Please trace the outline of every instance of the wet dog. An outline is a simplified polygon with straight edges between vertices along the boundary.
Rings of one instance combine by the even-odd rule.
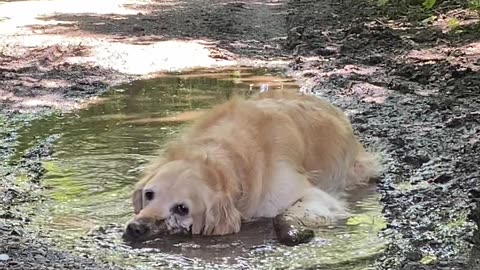
[[[262,217],[269,218],[284,214],[297,218],[304,226],[315,227],[330,224],[340,219],[348,217],[348,210],[341,195],[344,191],[366,183],[381,172],[376,154],[367,152],[355,136],[348,118],[336,107],[314,96],[276,91],[269,91],[249,99],[235,98],[215,107],[200,117],[192,127],[167,146],[160,158],[152,163],[137,184],[133,193],[134,218],[127,224],[124,235],[126,239],[139,241],[154,238],[164,234],[189,233],[207,235],[225,235],[239,232],[242,222]]]

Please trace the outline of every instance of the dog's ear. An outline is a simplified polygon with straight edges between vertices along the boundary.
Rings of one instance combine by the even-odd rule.
[[[160,159],[155,162],[151,163],[145,170],[143,176],[137,183],[135,186],[134,191],[132,197],[132,202],[134,210],[134,213],[137,214],[142,210],[144,206],[143,197],[143,191],[144,187],[149,180],[154,176],[156,171],[163,165],[164,165],[166,161],[164,159]]]
[[[230,196],[226,195],[222,195],[215,199],[213,205],[212,204],[206,212],[204,220],[205,223],[203,229],[203,233],[207,235],[223,235],[227,234],[238,233],[240,229],[241,225],[241,216],[240,212],[236,209]]]
[[[132,200],[132,202],[134,210],[135,215],[139,214],[143,207],[143,189],[135,189],[133,193]]]
[[[202,159],[200,168],[203,169],[202,174],[208,179],[213,180],[210,187],[213,192],[206,199],[206,210],[203,216],[198,217],[194,217],[194,222],[192,228],[192,234],[218,235],[222,235],[235,233],[239,232],[241,224],[241,214],[236,208],[232,199],[232,198],[227,190],[230,190],[225,186],[226,179],[231,179],[236,176],[227,168],[225,168],[217,161],[223,157],[219,156],[215,156],[215,153],[203,153],[201,152],[196,154]],[[210,157],[214,155],[214,159]]]
[[[143,209],[144,205],[143,200],[143,190],[145,185],[151,177],[149,176],[151,175],[147,175],[141,179],[135,186],[135,188],[132,197],[132,202],[134,210],[135,215],[139,214],[139,212]]]

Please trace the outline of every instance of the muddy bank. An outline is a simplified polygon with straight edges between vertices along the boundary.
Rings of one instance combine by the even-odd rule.
[[[471,241],[474,245],[469,255],[469,259],[468,260],[466,269],[472,270],[480,268],[480,229],[475,230],[475,231]],[[480,194],[478,189],[471,191],[471,196],[475,204],[474,208],[471,213],[469,217],[473,220],[478,228],[480,228]]]
[[[19,131],[28,128],[33,120],[56,111],[81,107],[79,102],[95,97],[112,85],[162,70],[179,69],[198,66],[213,67],[243,63],[249,65],[290,62],[288,73],[298,79],[305,91],[314,93],[342,107],[350,116],[359,135],[366,144],[384,149],[387,170],[378,187],[383,199],[387,228],[382,234],[390,243],[382,257],[377,259],[377,269],[476,269],[478,245],[472,248],[470,244],[475,226],[468,216],[473,205],[469,191],[478,187],[479,139],[479,40],[474,31],[479,16],[460,10],[455,10],[427,24],[398,19],[390,20],[384,18],[377,7],[358,1],[291,1],[258,2],[186,1],[175,7],[175,0],[163,4],[152,1],[150,7],[136,1],[120,1],[124,6],[117,10],[119,4],[102,4],[103,15],[84,8],[74,11],[66,7],[58,14],[32,14],[31,19],[14,26],[12,32],[2,33],[2,52],[0,56],[0,77],[4,83],[0,89],[1,171],[1,219],[0,269],[42,269],[49,266],[56,268],[108,269],[118,267],[114,261],[101,261],[87,249],[66,251],[52,245],[46,234],[28,226],[35,210],[22,207],[26,203],[43,201],[41,160],[50,156],[56,135],[34,138],[19,138]],[[118,225],[93,231],[86,241],[94,239],[105,249],[105,231],[118,229]],[[449,32],[445,25],[449,16],[458,16],[465,30]],[[24,149],[15,148],[20,140],[31,140]],[[168,57],[179,52],[184,52],[182,58]],[[186,39],[172,44],[170,39]],[[473,240],[478,244],[478,231]]]
[[[288,40],[294,53],[298,55],[296,63],[291,65],[293,71],[307,83],[305,89],[330,100],[349,111],[355,128],[367,143],[381,148],[385,152],[387,172],[378,187],[383,196],[384,213],[389,222],[383,234],[390,242],[384,254],[378,261],[378,269],[463,269],[469,256],[470,240],[474,227],[467,216],[473,206],[468,191],[478,187],[479,172],[475,165],[479,162],[479,107],[480,103],[478,38],[465,31],[461,33],[445,32],[436,24],[424,25],[407,21],[387,21],[378,16],[378,10],[359,1],[349,1],[350,9],[339,3],[333,5],[323,13],[319,10],[325,10],[324,3],[316,2],[293,1],[291,5],[297,7],[297,19],[293,18]]]
[[[91,255],[74,255],[70,252],[59,250],[46,240],[43,233],[37,229],[30,226],[31,219],[35,214],[35,204],[41,205],[43,188],[41,182],[44,171],[42,160],[48,157],[51,153],[51,148],[57,136],[52,136],[32,142],[30,147],[18,156],[13,150],[18,142],[18,131],[28,127],[30,121],[44,116],[39,113],[35,115],[11,113],[5,113],[0,115],[0,138],[1,152],[0,175],[0,197],[2,205],[0,212],[0,269],[45,269],[49,268],[60,269],[119,269],[107,263],[99,262]],[[25,204],[33,206],[28,208],[20,208]]]

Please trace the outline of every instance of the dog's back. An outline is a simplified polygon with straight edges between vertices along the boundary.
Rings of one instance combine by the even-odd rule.
[[[296,129],[301,142],[292,151],[300,151],[303,156],[301,167],[308,173],[312,182],[326,190],[341,190],[347,187],[352,187],[366,182],[371,177],[377,174],[379,169],[375,156],[367,153],[354,135],[350,121],[340,109],[317,97],[308,95],[283,91],[272,91],[259,94],[250,101],[267,113],[282,114],[287,118],[291,119],[291,126]],[[285,128],[279,127],[277,133],[285,133]]]
[[[346,186],[349,187],[364,183],[370,179],[379,175],[382,170],[379,153],[371,152],[367,152],[354,136],[350,121],[342,111],[328,102],[320,98],[313,96],[291,91],[268,91],[254,95],[252,98],[258,105],[278,111],[283,111],[292,117],[303,134],[306,140],[306,143],[313,156],[313,160],[306,162],[305,167],[311,174],[313,178],[319,178],[318,164],[321,158],[315,155],[325,156],[325,153],[332,153],[329,151],[322,151],[322,146],[327,146],[319,141],[325,140],[325,144],[329,142],[337,145],[337,147],[342,144],[341,140],[342,136],[346,141],[355,141],[355,143],[349,147],[354,149],[354,170],[346,177],[350,179]],[[321,146],[316,150],[309,146]],[[344,153],[352,150],[343,149]],[[338,140],[331,141],[335,136]]]

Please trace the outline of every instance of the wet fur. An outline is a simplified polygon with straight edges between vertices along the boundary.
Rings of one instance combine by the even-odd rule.
[[[158,171],[166,164],[178,161],[179,166],[186,166],[201,179],[184,187],[198,189],[199,202],[206,206],[204,211],[193,216],[192,232],[196,234],[219,235],[239,232],[242,221],[262,217],[273,217],[284,212],[299,218],[308,226],[317,226],[331,223],[348,215],[348,209],[339,195],[346,190],[367,183],[369,179],[378,175],[381,169],[376,155],[365,151],[354,135],[350,122],[339,109],[316,97],[301,94],[276,91],[271,91],[255,96],[248,100],[236,97],[225,103],[217,106],[205,114],[188,130],[179,138],[167,146],[159,160],[153,162],[136,187],[133,198],[134,210],[137,215],[144,218],[149,215],[147,210],[143,211],[144,206],[141,191],[147,183],[154,181],[177,181],[173,178],[167,179],[156,176]]]

